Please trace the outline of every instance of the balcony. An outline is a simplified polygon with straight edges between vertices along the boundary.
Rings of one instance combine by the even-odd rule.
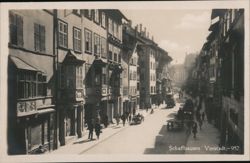
[[[46,110],[44,109],[49,108],[52,110],[50,111],[54,110],[50,108],[52,108],[55,106],[53,105],[52,104],[52,96],[48,96],[44,97],[40,97],[25,99],[18,99],[17,102],[17,117],[20,117],[35,114],[39,113],[39,110]]]

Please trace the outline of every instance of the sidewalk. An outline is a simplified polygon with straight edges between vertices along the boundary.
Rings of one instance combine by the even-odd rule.
[[[185,154],[220,154],[219,141],[219,131],[211,124],[210,124],[207,121],[203,122],[203,123],[201,131],[198,126],[197,138],[193,138],[193,134],[191,133],[187,141]]]
[[[119,122],[121,123],[117,126],[116,124],[112,124],[110,125],[106,128],[102,129],[102,132],[98,141],[96,138],[95,133],[94,131],[93,137],[94,135],[94,140],[89,140],[88,137],[88,130],[85,131],[85,133],[82,138],[75,139],[64,146],[59,147],[58,149],[47,153],[45,154],[79,154],[83,153],[88,150],[94,147],[100,143],[111,137],[116,134],[130,126],[127,121],[124,127],[122,124],[122,122]],[[147,111],[143,109],[144,110],[139,110],[139,113],[144,115],[144,117],[145,117],[150,114],[150,108],[148,112]],[[153,109],[156,111],[158,109],[165,107],[165,105],[162,105],[158,108]]]

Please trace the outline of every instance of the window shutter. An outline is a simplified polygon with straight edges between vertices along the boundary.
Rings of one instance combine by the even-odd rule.
[[[23,20],[21,16],[17,16],[17,42],[18,46],[21,46],[22,48],[23,44]]]
[[[34,24],[34,47],[35,51],[39,49],[39,40],[38,42],[39,36],[39,25],[35,23]]]
[[[44,51],[46,50],[45,45],[45,26],[40,26],[40,47],[41,49],[39,50]]]
[[[17,38],[16,40],[17,36],[16,26],[16,22],[15,18],[16,18],[14,14],[11,12],[9,12],[9,24],[10,32],[9,30],[10,34],[9,32],[10,36],[10,43],[15,44],[17,44]]]

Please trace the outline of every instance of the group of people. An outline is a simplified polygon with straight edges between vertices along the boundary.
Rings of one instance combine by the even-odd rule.
[[[93,135],[94,129],[98,140],[99,139],[101,131],[101,121],[99,116],[97,117],[95,119],[93,118],[89,121],[87,125],[88,125],[89,135],[88,134],[88,139],[93,140]]]

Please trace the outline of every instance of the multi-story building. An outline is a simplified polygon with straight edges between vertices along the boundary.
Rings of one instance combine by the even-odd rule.
[[[108,58],[108,82],[109,92],[107,112],[106,112],[108,117],[110,121],[116,116],[120,115],[123,113],[122,106],[122,72],[123,70],[121,64],[122,56],[121,51],[122,53],[122,21],[128,19],[118,10],[103,10],[106,15],[107,21],[107,36]]]
[[[165,99],[167,91],[168,92],[170,92],[171,88],[171,81],[169,77],[168,69],[168,65],[172,60],[172,59],[165,50],[159,47],[158,48],[156,55],[156,94],[157,92],[156,100],[158,105],[163,103],[164,99]]]
[[[57,82],[57,102],[58,116],[59,138],[60,145],[65,145],[68,139],[76,136],[81,137],[83,130],[83,124],[84,112],[83,110],[85,101],[84,97],[83,74],[84,76],[83,69],[84,62],[82,47],[82,32],[81,15],[79,10],[68,10],[56,10],[56,21],[55,30],[57,37],[56,43],[57,47],[56,47],[58,75]]]
[[[108,106],[108,96],[109,92],[108,85],[108,73],[107,38],[107,19],[106,14],[102,10],[96,9],[89,10],[85,8],[82,12],[82,27],[83,31],[84,59],[86,61],[85,68],[85,76],[84,81],[86,89],[86,93],[85,116],[85,123],[89,123],[92,119],[97,117],[95,116],[100,116],[102,120],[107,114]]]
[[[53,141],[56,141],[55,132],[56,134],[55,125],[55,107],[53,98],[55,91],[55,77],[54,72],[55,54],[53,50],[55,48],[53,41],[54,37],[53,33],[54,15],[52,10],[9,10],[9,32],[10,36],[9,41],[9,52],[8,75],[8,154],[27,154],[36,153],[39,147],[46,148],[51,151],[54,147]]]
[[[156,44],[142,44],[144,45],[140,45],[140,48],[143,49],[139,51],[140,75],[140,101],[142,108],[151,108],[153,104],[156,104],[155,98],[156,96],[156,64],[155,60],[156,54]]]
[[[129,98],[125,99],[125,94],[123,94],[123,108],[125,112],[131,113],[135,114],[135,113],[139,108],[139,88],[140,76],[138,70],[139,72],[138,61],[139,56],[138,53],[138,45],[142,43],[139,38],[139,34],[137,30],[133,28],[132,27],[132,23],[130,20],[128,24],[123,24],[123,49],[122,62],[123,60],[125,64],[126,63],[123,68],[124,70],[124,74],[128,75],[126,78],[124,75],[123,82],[123,88],[124,92],[128,97]]]
[[[237,150],[228,150],[227,153],[235,153],[239,154],[244,152],[244,98],[244,9],[213,9],[211,16],[212,21],[216,19],[218,20],[210,26],[209,30],[212,31],[207,38],[207,42],[203,46],[201,52],[196,62],[196,77],[198,80],[198,87],[201,98],[200,103],[204,103],[204,101],[208,120],[213,123],[221,130],[220,145],[228,147],[235,146],[240,148]]]

